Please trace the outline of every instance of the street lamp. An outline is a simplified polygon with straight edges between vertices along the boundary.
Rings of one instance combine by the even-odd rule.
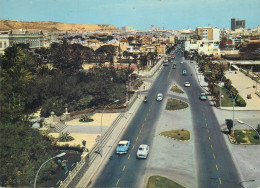
[[[102,124],[103,114],[107,107],[112,104],[117,102],[120,100],[116,100],[112,102],[105,107],[102,113],[101,118],[101,131],[100,144],[100,154],[101,154],[102,146]],[[103,155],[101,155],[101,156],[102,156]]]
[[[49,161],[55,158],[61,157],[65,155],[67,153],[64,152],[62,153],[61,153],[49,159],[42,164],[37,172],[34,183],[34,188],[36,188],[36,183],[38,174],[40,170],[44,165],[45,164]]]
[[[234,98],[233,95],[234,94],[230,93],[232,92],[227,89],[224,87],[224,89],[226,89],[228,91],[230,91],[229,92],[232,98],[233,102],[233,137],[234,135],[234,109],[235,101],[237,97],[239,92],[237,92],[237,93]],[[251,88],[252,87],[249,87],[245,88],[241,90],[240,91],[240,92],[247,89]]]

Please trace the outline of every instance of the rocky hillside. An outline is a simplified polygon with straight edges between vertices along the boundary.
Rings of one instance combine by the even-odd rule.
[[[4,20],[0,20],[0,31],[5,31],[9,30],[22,29],[34,30],[51,31],[95,31],[114,30],[119,30],[119,28],[112,25],[98,24],[99,25],[81,24],[74,24],[55,22],[26,22],[20,21]]]

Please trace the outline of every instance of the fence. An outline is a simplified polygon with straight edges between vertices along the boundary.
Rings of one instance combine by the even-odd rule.
[[[89,167],[100,153],[105,144],[108,140],[116,127],[121,118],[124,117],[123,113],[121,113],[114,121],[112,124],[102,137],[101,141],[96,143],[91,149],[87,155],[86,156],[82,155],[81,161],[76,164],[75,168],[71,171],[69,173],[65,180],[60,182],[60,188],[71,187],[75,187],[76,185],[80,180],[83,177],[84,173]],[[137,98],[137,93],[135,93],[129,101],[126,109],[128,110],[133,104]]]
[[[102,137],[101,141],[96,143],[91,149],[87,155],[85,156],[82,155],[81,160],[82,161],[78,162],[73,170],[69,172],[69,174],[66,178],[65,180],[60,182],[60,188],[71,187],[75,187],[76,185],[83,176],[85,171],[86,171],[100,153],[105,144],[110,137],[116,126],[123,116],[122,112],[115,120],[113,123],[105,133]]]

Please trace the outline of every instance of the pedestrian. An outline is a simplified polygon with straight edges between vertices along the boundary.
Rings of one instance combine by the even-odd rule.
[[[59,158],[58,162],[58,166],[60,170],[61,168],[61,160]]]

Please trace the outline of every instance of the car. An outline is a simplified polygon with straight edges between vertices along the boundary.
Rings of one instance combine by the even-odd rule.
[[[181,61],[180,64],[183,64],[185,62]]]
[[[185,82],[184,85],[186,87],[190,87],[190,82]]]
[[[163,99],[163,94],[162,93],[158,93],[157,96],[156,100],[158,101],[162,101]]]
[[[207,98],[205,93],[201,93],[200,96],[200,100],[206,100]]]
[[[136,158],[141,159],[146,159],[149,153],[149,146],[145,144],[141,144],[138,149],[137,152]]]
[[[168,66],[168,62],[164,62],[163,65],[164,66]]]
[[[176,64],[173,64],[172,69],[176,69]]]
[[[128,151],[130,145],[130,141],[120,141],[118,144],[117,148],[116,149],[116,154],[126,154]]]
[[[185,70],[183,70],[182,75],[186,75],[187,73],[187,71]]]

